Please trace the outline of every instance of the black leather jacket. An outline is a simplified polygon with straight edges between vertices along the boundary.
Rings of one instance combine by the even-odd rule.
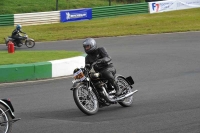
[[[113,66],[111,60],[111,58],[108,54],[105,48],[104,47],[100,47],[96,49],[93,53],[89,54],[85,57],[85,64],[89,64],[91,65],[95,62],[101,62],[97,64],[99,65],[95,65],[94,68],[94,69],[96,72],[103,71],[101,70],[108,68],[106,67],[111,67]]]
[[[15,31],[14,29],[11,36],[14,37],[19,36],[19,33],[24,33],[24,34],[26,33],[20,30],[15,29]]]

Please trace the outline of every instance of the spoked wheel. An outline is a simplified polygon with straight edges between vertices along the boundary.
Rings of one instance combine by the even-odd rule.
[[[79,109],[84,113],[88,115],[92,115],[98,112],[99,106],[98,100],[94,92],[93,91],[88,89],[87,86],[83,85],[78,86],[76,89],[75,88],[73,92],[74,100]]]
[[[35,46],[35,42],[32,40],[27,40],[26,42],[25,40],[25,45],[29,48],[31,48]]]
[[[128,83],[124,78],[120,77],[118,77],[118,85],[121,90],[122,88],[122,94],[126,94],[132,92],[132,89]],[[131,96],[126,98],[122,101],[118,102],[121,106],[126,107],[132,106],[131,105],[133,102],[133,96]]]
[[[12,128],[12,124],[11,120],[12,120],[11,116],[8,111],[8,109],[4,108],[6,107],[1,104],[0,105],[0,133],[10,133]]]

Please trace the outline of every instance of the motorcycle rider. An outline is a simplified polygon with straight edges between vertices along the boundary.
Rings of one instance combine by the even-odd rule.
[[[114,76],[116,73],[116,69],[114,67],[112,61],[111,63],[111,58],[108,54],[105,48],[103,47],[97,47],[96,41],[92,38],[88,38],[83,41],[83,46],[85,51],[87,55],[85,58],[85,65],[90,64],[90,67],[95,61],[97,64],[98,65],[94,65],[94,68],[95,72],[99,72],[103,78],[107,79],[112,86],[114,86],[115,90],[116,90],[116,94],[114,95],[119,96],[121,93],[121,89],[119,89],[119,88],[116,81],[115,82]]]
[[[16,27],[13,31],[11,36],[14,40],[15,39],[17,46],[20,42],[21,44],[21,37],[19,33],[27,34],[25,32],[21,31],[22,26],[18,24],[17,26],[16,24]]]

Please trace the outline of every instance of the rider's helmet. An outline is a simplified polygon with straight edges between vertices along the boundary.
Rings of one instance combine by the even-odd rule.
[[[16,24],[16,29],[19,30],[23,27],[22,26],[18,24],[17,26]]]
[[[88,38],[83,41],[83,46],[86,53],[89,54],[93,53],[97,48],[97,46],[96,41],[92,38]]]

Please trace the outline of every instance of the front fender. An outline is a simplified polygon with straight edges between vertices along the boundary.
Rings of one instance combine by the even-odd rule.
[[[5,99],[1,99],[0,102],[2,104],[7,108],[12,116],[12,118],[15,118],[14,111],[14,109],[11,102],[9,101],[11,100]]]
[[[31,38],[27,38],[27,41],[33,41],[35,40]]]
[[[82,82],[78,82],[80,83],[74,83],[71,88],[70,90],[72,90],[72,91],[80,85],[82,84],[86,84]]]

